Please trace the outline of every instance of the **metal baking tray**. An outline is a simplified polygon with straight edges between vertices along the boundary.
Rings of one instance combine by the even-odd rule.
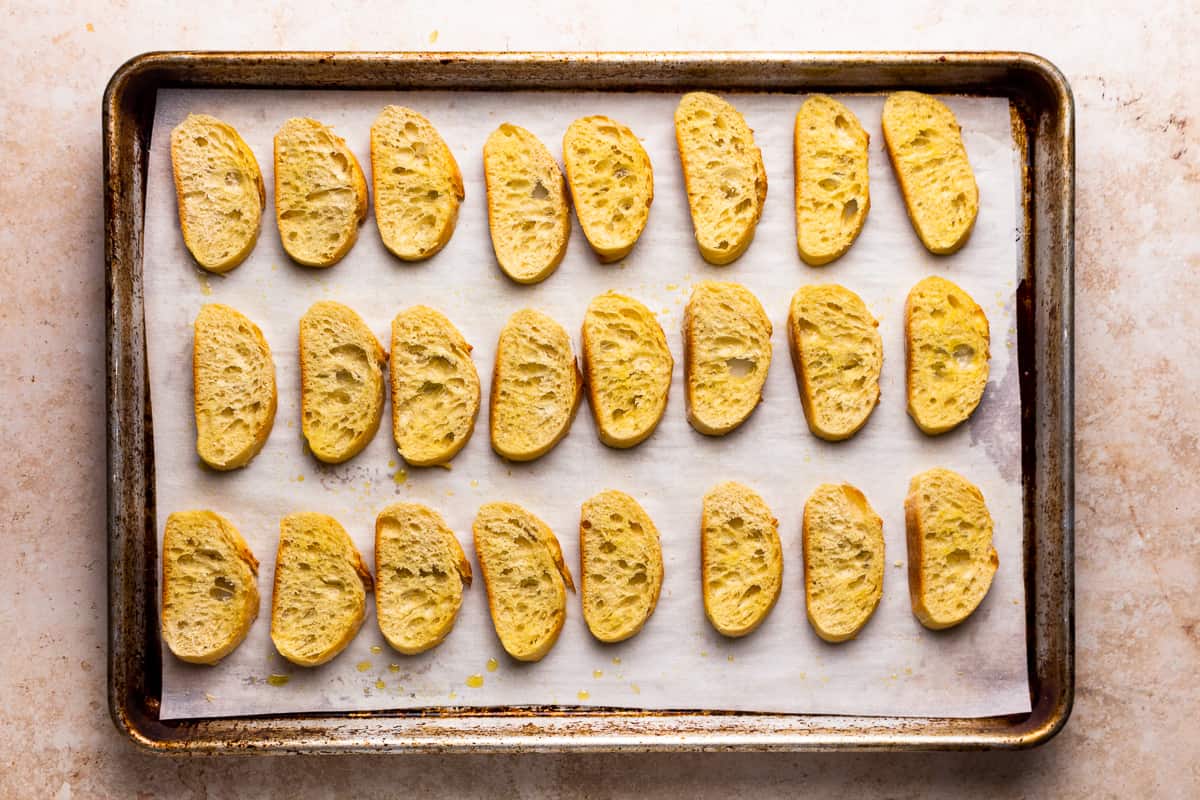
[[[1026,53],[804,52],[610,53],[162,52],[136,56],[115,72],[103,97],[107,318],[107,384],[109,628],[108,700],[117,730],[145,748],[162,753],[251,752],[255,753],[455,751],[459,752],[737,750],[896,750],[1022,748],[1042,744],[1060,731],[1070,714],[1074,693],[1073,514],[1073,321],[1074,105],[1068,82],[1050,62]],[[1025,576],[1031,713],[989,718],[879,717],[731,712],[667,712],[557,706],[306,714],[163,721],[158,716],[161,680],[153,443],[143,315],[143,233],[147,168],[157,90],[162,87],[351,89],[664,91],[885,92],[906,87],[929,92],[1008,97],[1016,135],[1025,152],[1021,281],[1018,287],[1018,352],[1021,381]]]

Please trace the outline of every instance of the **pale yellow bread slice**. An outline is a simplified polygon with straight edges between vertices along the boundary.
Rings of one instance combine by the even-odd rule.
[[[794,136],[795,198],[798,249],[802,260],[812,266],[824,265],[844,255],[862,230],[870,207],[868,166],[869,136],[853,113],[843,104],[826,95],[812,95],[801,107],[795,119]]]
[[[858,489],[848,484],[822,484],[813,491],[804,507],[802,532],[807,619],[819,637],[828,642],[839,642],[854,638],[872,616],[882,596],[885,560],[885,548],[881,519]]]
[[[749,487],[735,482],[726,482],[715,487],[704,496],[701,529],[702,587],[705,612],[710,622],[717,631],[728,637],[740,637],[749,634],[761,624],[775,605],[782,584],[783,558],[776,520],[763,499]]]
[[[638,633],[652,614],[658,601],[663,578],[663,560],[658,530],[640,504],[626,493],[608,489],[590,498],[582,504],[580,526],[581,578],[581,595],[584,618],[594,638],[607,643],[623,641]]]

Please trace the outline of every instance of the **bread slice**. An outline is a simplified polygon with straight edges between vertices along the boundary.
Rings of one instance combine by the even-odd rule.
[[[224,273],[241,264],[254,248],[258,237],[265,200],[265,189],[260,169],[252,151],[232,126],[208,115],[191,114],[171,133],[171,156],[181,229],[185,245],[200,266],[213,273]]]
[[[805,101],[796,116],[794,131],[795,197],[798,248],[801,259],[811,266],[824,265],[844,255],[862,230],[870,207],[868,172],[869,137],[857,118],[846,106],[830,97],[817,94]]]
[[[978,607],[987,593],[999,565],[998,556],[992,544],[993,522],[979,489],[956,472],[939,468],[920,473],[911,480],[905,506],[909,588],[913,613],[924,626],[931,629],[944,629],[961,623]]]
[[[885,561],[885,548],[881,519],[858,489],[848,484],[821,484],[809,497],[804,507],[802,533],[804,561],[805,597],[808,620],[819,637],[828,642],[839,642],[854,638],[874,613],[882,596]]]
[[[563,151],[567,177],[576,214],[584,234],[592,248],[604,263],[619,260],[630,252],[646,226],[654,192],[653,173],[649,157],[638,139],[629,128],[604,115],[578,118],[568,127],[563,139]]]
[[[704,91],[684,94],[675,112],[676,136],[696,240],[703,258],[714,265],[728,264],[742,255],[752,241],[767,195],[767,178],[760,150],[754,143],[753,133],[740,113],[727,101]]]
[[[634,446],[647,438],[655,429],[662,417],[666,407],[674,363],[663,331],[653,313],[637,300],[609,291],[595,298],[587,309],[582,328],[584,374],[591,406],[601,442],[611,447],[626,448]]]
[[[311,306],[300,321],[299,345],[301,384],[302,431],[314,456],[325,463],[341,463],[355,456],[369,444],[379,427],[384,405],[384,383],[382,369],[386,356],[373,332],[352,309],[334,301],[320,301]]]
[[[430,121],[419,113],[404,107],[391,105],[385,107],[372,125],[370,146],[376,222],[385,248],[404,261],[416,261],[430,258],[444,247],[454,232],[460,203],[465,197],[461,171],[451,151]]]
[[[514,281],[524,284],[539,283],[553,273],[565,255],[570,228],[564,179],[556,161],[544,145],[533,134],[521,127],[505,123],[490,135],[484,146],[484,168],[487,194],[489,227],[494,251],[501,269]]]
[[[493,449],[504,458],[514,461],[531,461],[547,453],[568,433],[580,402],[582,379],[567,333],[556,321],[539,312],[527,309],[513,313],[500,333],[493,375],[490,408],[490,430]]]
[[[372,588],[371,576],[349,536],[337,520],[324,514],[301,512],[283,517],[275,567],[272,609],[271,638],[279,653],[294,664],[307,667],[317,666],[333,659],[354,639],[365,617],[366,595]]]
[[[270,349],[259,328],[237,310],[221,304],[208,304],[203,306],[194,323],[193,361],[194,411],[197,430],[197,451],[201,459],[211,468],[224,471],[244,466],[262,449],[272,429],[277,406],[275,368]]]
[[[462,601],[463,589],[471,585],[472,575],[470,565],[456,537],[436,511],[417,503],[397,503],[387,507],[377,516],[375,546],[375,588],[376,610],[380,630],[391,647],[404,654],[416,654],[437,646],[452,629]]]
[[[390,365],[394,440],[401,456],[411,465],[430,466],[448,462],[464,447],[472,435],[480,405],[480,380],[471,356],[472,348],[453,324],[440,312],[425,306],[414,306],[399,314],[393,319]]]
[[[368,204],[367,186],[362,169],[356,157],[343,140],[320,122],[307,118],[291,118],[282,125],[274,140],[275,200],[276,218],[283,248],[294,261],[310,267],[329,267],[341,260],[356,243],[359,226],[365,221]]]
[[[740,637],[749,634],[761,624],[774,606],[782,584],[783,558],[776,520],[762,497],[745,485],[735,482],[725,482],[715,487],[704,496],[701,526],[701,551],[703,598],[706,615],[715,629],[727,637]]]
[[[260,601],[257,585],[258,562],[235,527],[221,516],[209,510],[173,512],[167,519],[163,542],[162,633],[164,644],[182,661],[201,664],[215,664],[234,650],[244,639],[258,614]]]
[[[984,311],[967,293],[949,280],[934,276],[921,280],[909,293],[905,309],[905,334],[908,413],[923,432],[933,435],[949,431],[968,418],[979,404],[988,380],[990,352],[989,324]]]
[[[803,286],[792,298],[787,325],[789,344],[804,411],[810,429],[815,436],[831,441],[845,440],[861,429],[878,403],[880,394],[879,381],[883,358],[882,344],[877,321],[857,294],[841,286],[832,284]]]
[[[704,281],[697,284],[685,309],[684,330],[686,404],[688,420],[695,429],[706,435],[724,435],[743,423],[760,402],[772,355],[772,325],[757,298],[740,284]]]
[[[886,147],[903,195],[911,222],[925,247],[934,254],[951,254],[960,249],[970,236],[979,209],[979,192],[961,136],[961,128],[951,110],[939,100],[929,95],[908,91],[890,94],[885,103],[882,124]]]
[[[486,504],[480,508],[473,525],[474,545],[486,587],[490,611],[496,632],[505,650],[514,658],[521,661],[538,661],[546,655],[556,642],[566,618],[566,591],[575,591],[570,572],[563,559],[559,542],[543,521],[516,504],[499,502]]]
[[[628,639],[640,631],[656,607],[663,579],[663,565],[659,533],[644,509],[630,495],[608,489],[588,499],[582,506],[580,528],[582,613],[590,631],[600,641],[611,643]]]

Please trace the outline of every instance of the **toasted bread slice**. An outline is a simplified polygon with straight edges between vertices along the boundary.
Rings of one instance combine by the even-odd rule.
[[[879,603],[883,589],[885,549],[881,520],[858,489],[848,484],[823,484],[816,488],[805,504],[802,530],[807,618],[818,636],[828,642],[839,642],[854,638],[871,617]]]
[[[337,520],[324,514],[302,512],[288,515],[281,520],[281,530],[276,559],[272,608],[271,638],[279,653],[294,664],[307,667],[317,666],[333,659],[354,639],[365,617],[366,595],[372,588],[371,576],[349,536]]]
[[[232,126],[208,115],[191,114],[171,133],[171,156],[181,229],[185,245],[200,266],[211,272],[224,273],[241,264],[254,248],[259,234],[262,212],[265,207],[265,189],[260,169],[252,151]]]
[[[891,94],[886,101],[882,118],[883,133],[890,159],[897,176],[911,222],[925,247],[934,254],[951,254],[960,249],[970,236],[979,209],[979,192],[961,136],[961,128],[951,110],[939,100],[926,94],[905,91]]]
[[[504,649],[514,658],[521,661],[538,661],[546,655],[556,642],[566,618],[566,591],[575,591],[571,575],[564,561],[558,539],[544,522],[515,503],[488,503],[480,508],[473,525],[474,545],[484,580],[494,627]]]
[[[675,129],[696,241],[704,260],[716,265],[728,264],[742,255],[752,240],[767,196],[767,178],[760,150],[755,144],[752,131],[740,113],[728,102],[710,93],[694,92],[683,96],[675,112]]]
[[[376,611],[380,630],[391,647],[404,654],[417,654],[437,646],[453,628],[461,603],[464,589],[473,581],[470,565],[456,537],[436,511],[417,503],[399,503],[388,506],[377,516],[375,547],[375,587]]]
[[[581,509],[580,535],[582,608],[585,620],[591,632],[598,640],[611,643],[628,639],[640,631],[656,607],[663,579],[662,553],[658,531],[642,507],[630,495],[609,489],[586,500]]]
[[[931,629],[944,629],[961,623],[979,606],[989,589],[999,565],[998,556],[992,544],[993,522],[979,489],[956,472],[939,468],[920,473],[911,480],[905,506],[909,588],[913,613],[924,626]]]
[[[285,122],[274,138],[275,202],[276,219],[284,251],[296,262],[310,267],[329,267],[341,260],[356,243],[359,226],[365,221],[368,204],[366,181],[359,162],[344,140],[318,121],[307,118],[292,118]]]
[[[795,199],[798,249],[802,260],[812,266],[824,265],[844,255],[862,230],[870,207],[868,172],[869,137],[857,118],[846,106],[826,95],[813,95],[801,107],[796,117],[794,131]]]
[[[527,309],[513,313],[500,333],[493,375],[490,408],[490,430],[493,449],[504,458],[514,461],[531,461],[547,453],[568,433],[580,402],[582,379],[567,333],[556,321],[539,312]]]
[[[749,634],[761,624],[774,606],[782,584],[783,558],[776,520],[760,495],[740,483],[726,482],[715,487],[704,496],[701,526],[701,552],[704,611],[716,631],[728,637],[740,637]]]
[[[706,435],[724,435],[742,424],[762,400],[762,391],[771,361],[772,349],[771,341],[772,325],[757,298],[740,284],[703,281],[696,285],[685,310],[684,331],[686,401],[688,420],[695,429]]]
[[[848,438],[861,429],[878,403],[880,394],[879,381],[883,358],[881,338],[877,329],[878,323],[857,294],[839,285],[811,285],[800,288],[792,298],[787,325],[790,349],[806,419],[813,434],[830,442]]]
[[[260,601],[257,585],[258,562],[235,527],[221,516],[210,511],[184,511],[171,513],[166,522],[163,544],[162,633],[164,644],[182,661],[201,664],[215,664],[234,650],[244,639],[258,614]]]
[[[314,456],[325,463],[341,463],[360,453],[373,438],[379,427],[384,405],[384,382],[382,368],[387,358],[373,332],[352,309],[334,301],[320,301],[309,308],[300,321],[299,348],[301,375],[302,431]]]
[[[634,446],[648,437],[660,422],[666,407],[674,363],[663,331],[653,313],[637,300],[612,292],[595,297],[587,309],[582,328],[584,372],[591,406],[601,442],[611,447],[626,448]]]
[[[480,380],[471,356],[472,348],[453,324],[440,312],[425,306],[414,306],[397,315],[393,321],[390,365],[394,438],[399,452],[407,463],[417,466],[429,466],[447,463],[464,447],[472,435],[480,405]]]
[[[193,363],[194,409],[197,431],[197,451],[201,459],[212,468],[223,471],[243,467],[262,449],[272,429],[277,406],[275,368],[270,349],[259,328],[242,314],[231,307],[219,304],[204,305],[194,323]]]
[[[585,237],[602,262],[618,261],[630,252],[646,226],[654,192],[653,173],[649,157],[638,139],[629,128],[605,116],[590,116],[576,119],[564,134],[563,149],[567,177],[576,213]]]
[[[524,284],[539,283],[555,271],[565,254],[570,231],[570,226],[564,179],[556,161],[541,141],[522,127],[504,123],[490,135],[484,146],[484,164],[490,233],[494,251],[500,267],[512,280]]]
[[[460,204],[465,195],[460,169],[450,149],[429,120],[415,111],[401,106],[386,106],[372,125],[370,146],[376,222],[385,248],[404,261],[416,261],[430,258],[445,246],[454,232]]]
[[[966,292],[950,281],[936,276],[921,280],[908,294],[905,311],[905,334],[908,413],[923,432],[933,435],[949,431],[967,419],[979,404],[988,381],[990,352],[989,324],[984,311]]]

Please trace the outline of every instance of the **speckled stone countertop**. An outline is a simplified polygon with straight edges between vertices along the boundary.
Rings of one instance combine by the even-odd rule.
[[[1200,95],[1200,6],[1195,2],[999,2],[986,12],[942,2],[821,5],[724,0],[716,3],[607,0],[599,12],[577,2],[506,3],[500,14],[487,2],[437,4],[292,2],[276,8],[218,0],[187,8],[129,0],[91,3],[13,1],[0,10],[3,69],[0,76],[0,368],[4,389],[0,436],[9,454],[0,477],[0,559],[7,579],[0,606],[0,797],[357,797],[670,797],[753,798],[851,793],[863,797],[1200,797],[1200,488]],[[108,77],[126,58],[143,51],[169,49],[436,49],[1006,49],[1034,51],[1058,64],[1073,85],[1077,106],[1077,694],[1073,716],[1062,735],[1034,752],[841,755],[744,754],[168,759],[141,753],[117,734],[108,717],[105,694],[104,266],[101,203],[100,97]]]

